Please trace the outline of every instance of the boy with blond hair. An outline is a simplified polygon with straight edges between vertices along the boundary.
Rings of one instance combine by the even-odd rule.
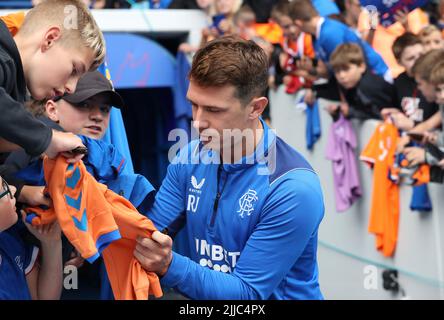
[[[52,99],[74,92],[79,78],[89,70],[94,70],[103,62],[105,54],[105,45],[103,36],[87,7],[79,0],[45,0],[27,13],[22,24],[15,29],[16,34],[12,36],[7,24],[0,18],[0,114],[0,138],[22,147],[31,155],[39,155],[45,152],[50,157],[54,157],[60,152],[65,152],[65,156],[73,158],[67,161],[74,162],[82,157],[74,157],[67,152],[83,144],[79,138],[70,133],[65,133],[50,129],[24,109],[24,105],[29,92],[34,99]],[[22,239],[18,224],[12,225],[15,221],[10,221],[2,227],[12,226],[0,233],[0,254],[3,258],[2,269],[0,273],[0,299],[59,299],[61,290],[62,268],[60,230],[59,226],[52,226],[28,230],[40,240],[43,258],[41,266],[33,268],[37,251],[31,247],[29,251]],[[11,146],[0,140],[0,147]],[[13,192],[6,190],[13,203]]]
[[[34,118],[22,107],[27,98],[27,89],[34,99],[52,98],[74,92],[79,77],[89,70],[93,70],[104,61],[105,49],[104,38],[88,9],[81,0],[45,0],[27,13],[21,26],[13,37],[5,23],[0,20],[0,112],[2,116],[0,120],[0,151],[9,151],[17,145],[22,146],[30,155],[38,155],[44,153],[53,158],[60,152],[65,152],[65,156],[73,157],[67,152],[83,144],[80,139],[69,133],[64,133],[52,130]],[[81,156],[76,156],[72,161],[78,160]]]
[[[444,49],[444,40],[440,31],[435,25],[428,25],[422,29],[418,35],[423,45],[425,53],[426,52],[428,52],[434,49]]]

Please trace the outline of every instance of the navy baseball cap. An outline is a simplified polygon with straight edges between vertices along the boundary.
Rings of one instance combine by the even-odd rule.
[[[97,71],[91,71],[93,72],[88,72],[79,79],[75,92],[71,94],[66,94],[60,98],[72,104],[78,104],[98,94],[106,94],[108,99],[107,103],[112,106],[117,107],[123,107],[124,103],[122,98],[114,89],[111,83],[101,72]]]

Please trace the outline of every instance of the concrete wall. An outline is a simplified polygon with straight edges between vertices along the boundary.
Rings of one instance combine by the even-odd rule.
[[[320,177],[323,189],[326,209],[325,216],[320,228],[318,257],[320,272],[320,284],[326,299],[400,299],[402,294],[393,294],[383,289],[381,272],[389,266],[399,270],[399,282],[405,291],[407,297],[414,299],[444,299],[443,260],[444,237],[442,235],[444,228],[444,186],[437,184],[428,185],[434,211],[429,213],[412,212],[409,207],[412,188],[407,186],[400,187],[400,220],[397,250],[393,258],[384,258],[375,248],[375,237],[367,231],[371,199],[372,179],[372,171],[359,161],[359,169],[363,193],[363,197],[346,212],[336,213],[335,206],[333,178],[331,161],[325,159],[326,142],[328,131],[332,122],[331,118],[323,108],[331,102],[320,100],[322,136],[311,153],[306,149],[305,134],[306,114],[294,107],[294,96],[286,94],[282,87],[270,95],[272,125],[283,139],[303,154],[313,166]],[[371,120],[364,122],[354,121],[353,123],[359,142],[357,153],[365,146],[378,122]],[[368,274],[365,268],[370,265],[376,267],[370,270],[378,272],[376,290],[365,288],[364,283]]]

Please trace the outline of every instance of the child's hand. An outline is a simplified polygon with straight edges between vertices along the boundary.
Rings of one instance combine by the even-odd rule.
[[[283,84],[286,85],[290,84],[290,83],[292,80],[292,76],[290,75],[285,75],[283,78]]]
[[[346,117],[349,115],[349,108],[350,110],[348,103],[343,103],[341,102],[339,107],[342,114]]]
[[[77,136],[73,134],[68,132],[64,132],[53,130],[52,140],[50,144],[45,152],[48,156],[48,157],[52,159],[56,158],[59,153],[62,153],[67,159],[67,163],[74,163],[81,160],[84,155],[82,154],[78,154],[74,155],[69,152],[78,147],[85,147],[83,144],[81,139]]]
[[[44,192],[45,187],[41,186],[29,186],[25,185],[22,189],[20,195],[18,199],[20,202],[28,204],[30,206],[37,206],[44,205],[50,207],[52,204],[51,198],[45,197]]]
[[[410,130],[415,126],[414,121],[407,117],[404,113],[400,112],[396,113],[393,113],[391,116],[393,120],[394,124],[398,129],[406,131]]]
[[[444,170],[444,159],[442,159],[438,164],[438,166],[442,167],[440,168]]]
[[[223,19],[219,24],[219,28],[224,34],[229,32],[230,30],[230,24],[228,20],[227,19]]]
[[[187,43],[183,43],[179,46],[178,51],[186,53],[191,53],[197,51],[197,49],[191,45]]]
[[[416,147],[407,147],[409,148],[405,148],[404,152],[403,152],[405,156],[409,163],[409,167],[413,167],[417,165],[425,163],[425,149]]]
[[[338,109],[339,109],[340,106],[335,104],[331,104],[327,106],[326,105],[325,109],[329,114],[333,116],[334,115],[336,114]]]
[[[310,106],[314,104],[316,100],[316,95],[314,91],[310,89],[307,89],[306,92],[304,99],[304,101],[307,105],[311,105]]]
[[[433,132],[425,131],[423,137],[424,137],[422,142],[425,144],[426,143],[430,143],[435,145],[437,144],[438,134],[437,132]]]
[[[271,89],[275,91],[277,88],[275,81],[275,79],[276,81],[275,76],[271,75],[268,78],[268,84]]]
[[[202,31],[202,36],[205,37],[206,37],[210,36],[211,32],[212,31],[208,28],[203,28]]]
[[[388,118],[390,116],[396,113],[402,112],[398,109],[394,108],[383,108],[381,111],[381,116],[384,120]]]
[[[313,61],[308,57],[304,56],[298,61],[296,63],[297,68],[300,69],[304,70],[308,72],[309,71],[313,68]]]
[[[397,153],[401,153],[403,152],[406,145],[410,143],[410,138],[406,135],[401,137],[398,140],[396,150]]]
[[[398,10],[394,15],[395,20],[401,24],[404,28],[406,31],[410,31],[408,18],[409,12],[410,11],[406,8],[401,9],[403,10]]]
[[[71,259],[66,262],[65,265],[66,266],[71,265],[77,268],[81,268],[79,267],[83,266],[84,260],[80,255],[77,250],[74,250],[71,255]]]
[[[44,245],[50,245],[57,242],[61,241],[61,229],[58,220],[50,224],[38,226],[32,226],[31,224],[27,223],[25,219],[26,215],[22,209],[22,220],[29,231],[32,234]]]

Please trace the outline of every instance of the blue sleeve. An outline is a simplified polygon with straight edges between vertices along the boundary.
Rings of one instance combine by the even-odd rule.
[[[88,153],[84,160],[85,165],[92,167],[94,177],[101,182],[108,181],[116,178],[121,173],[125,171],[127,161],[113,145],[105,141],[97,140],[84,136],[80,136],[83,142],[88,149]]]
[[[382,77],[384,77],[389,68],[388,67],[379,53],[378,53],[367,43],[361,40],[361,45],[365,54],[369,68],[376,74]]]
[[[327,28],[328,32],[322,34],[319,40],[320,42],[320,46],[324,52],[326,61],[323,61],[328,64],[331,55],[338,46],[344,43],[344,39],[340,36],[338,36],[338,31],[333,30],[333,32],[332,32],[328,29]]]
[[[158,192],[157,192],[153,206],[147,213],[148,218],[150,218],[157,228],[161,230],[167,227],[170,234],[176,234],[182,227],[185,220],[185,206],[186,182],[183,177],[184,169],[185,165],[181,163],[180,155],[178,155],[167,168],[167,173]]]
[[[350,29],[346,34],[344,42],[349,43],[356,43],[360,45],[363,51],[366,58],[366,62],[369,68],[376,74],[382,77],[384,77],[389,68],[388,67],[379,53],[376,52],[372,46],[365,41],[359,37]]]
[[[183,294],[193,299],[267,299],[282,281],[304,251],[311,238],[316,235],[324,210],[322,194],[318,178],[313,172],[305,170],[296,170],[274,183],[261,213],[261,218],[242,251],[233,273],[229,274],[218,272],[201,266],[195,262],[174,252],[172,262],[168,271],[161,280],[164,286],[174,288]],[[312,255],[316,255],[315,249]]]
[[[326,59],[329,60],[331,55],[338,46],[345,43],[356,43],[360,45],[366,57],[367,63],[369,67],[374,73],[384,77],[387,71],[388,71],[388,67],[380,55],[367,43],[360,38],[358,36],[355,32],[348,27],[340,28],[339,29],[338,24],[331,24],[329,23],[325,25],[320,41],[321,41],[320,45],[324,51],[326,56]]]

